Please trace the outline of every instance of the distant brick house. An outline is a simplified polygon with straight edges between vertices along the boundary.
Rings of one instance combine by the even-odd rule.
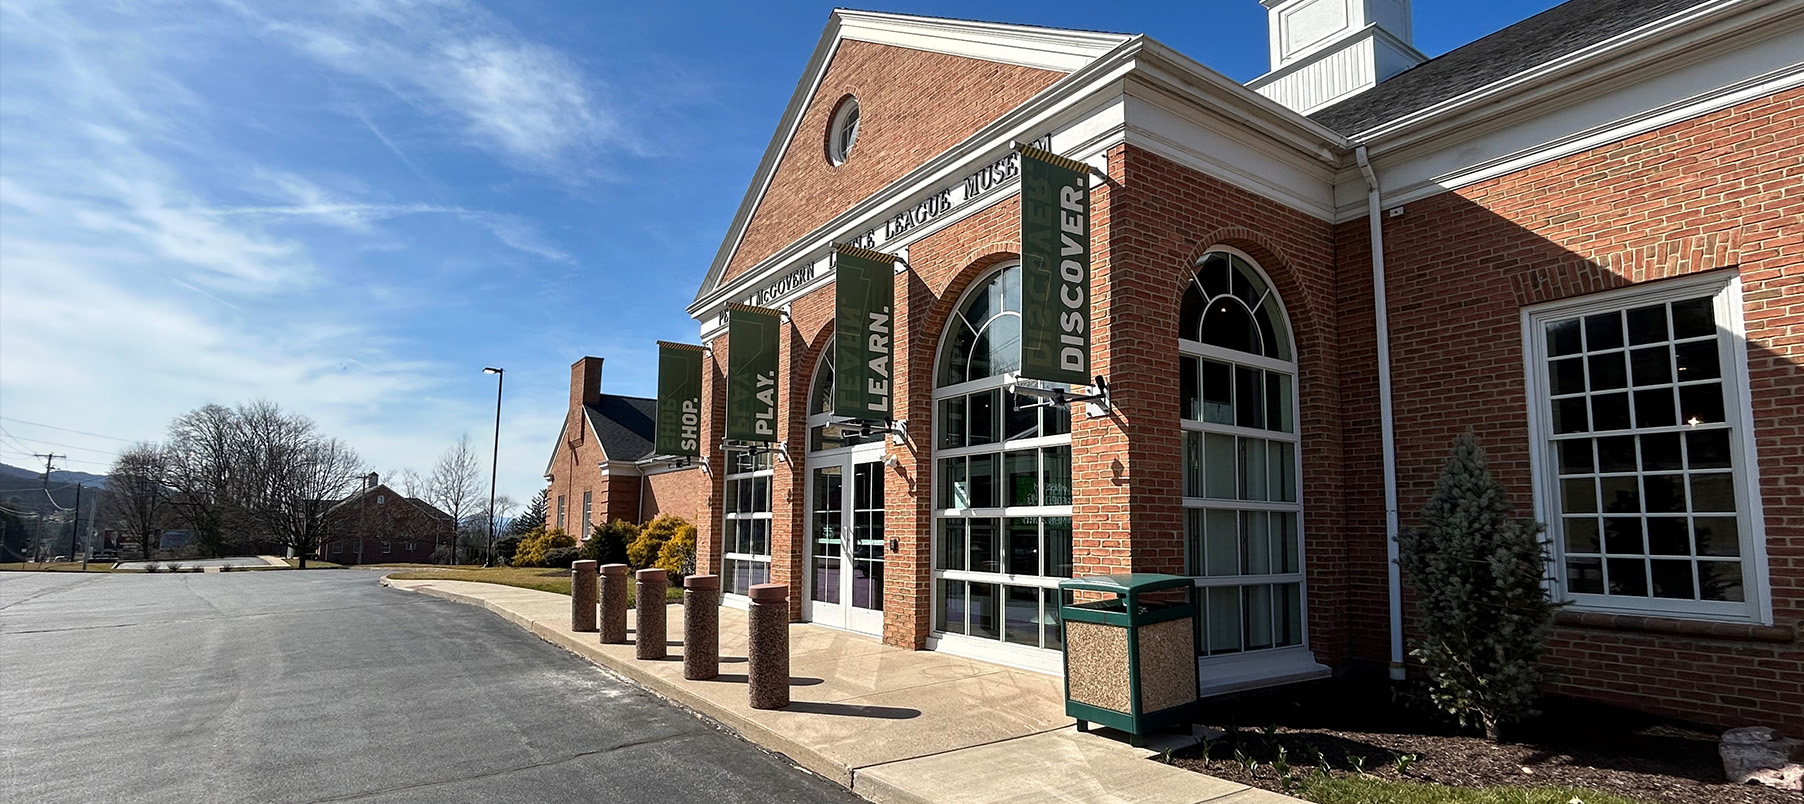
[[[322,541],[316,557],[339,564],[424,563],[440,560],[454,542],[455,526],[451,516],[417,497],[408,497],[381,483],[377,474],[372,472],[365,477],[361,488],[354,494],[335,504],[327,514],[328,536]]]
[[[584,357],[572,365],[569,407],[544,475],[549,485],[545,525],[558,528],[584,540],[594,525],[616,520],[641,523],[667,512],[694,522],[707,487],[703,475],[696,468],[654,456],[655,399],[601,393],[602,357]]]

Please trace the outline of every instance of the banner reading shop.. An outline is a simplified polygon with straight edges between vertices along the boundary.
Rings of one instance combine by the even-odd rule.
[[[834,366],[835,376],[834,415],[851,419],[889,421],[892,415],[891,388],[894,280],[896,259],[893,255],[839,243],[836,247],[835,266],[836,301]]]
[[[735,303],[728,303],[728,347],[726,439],[741,441],[775,442],[778,407],[777,373],[780,342],[780,318],[777,310]]]
[[[1022,193],[1021,197],[1022,289],[1022,377],[1076,385],[1090,385],[1090,218],[1089,167],[1080,162],[1030,146],[1021,147]]]
[[[655,431],[655,455],[701,457],[701,384],[705,353],[701,346],[658,341],[659,357],[656,424]]]

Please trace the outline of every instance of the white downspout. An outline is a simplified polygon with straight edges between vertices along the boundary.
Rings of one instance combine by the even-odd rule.
[[[1399,528],[1389,340],[1388,312],[1382,232],[1380,187],[1375,172],[1370,164],[1365,146],[1355,148],[1357,162],[1368,187],[1367,197],[1375,315],[1380,414],[1383,487],[1386,531],[1391,655],[1389,667],[1390,679],[1401,681],[1405,678],[1401,579],[1398,538]]]

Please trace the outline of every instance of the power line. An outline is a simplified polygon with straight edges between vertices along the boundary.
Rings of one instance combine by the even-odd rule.
[[[7,417],[0,417],[1,420],[67,432],[129,443],[136,443],[142,439],[130,439],[71,429]]]
[[[36,454],[28,451],[4,449],[0,447],[0,455],[10,454],[15,459],[21,458],[36,457]],[[112,465],[112,461],[104,461],[98,460],[70,458],[59,456],[62,460],[75,462],[86,463],[97,466],[107,467]]]
[[[76,449],[100,454],[116,456],[120,453],[112,451],[54,442],[28,437],[17,436],[6,431],[4,427],[0,427],[0,433],[16,441],[22,440],[45,445]]]

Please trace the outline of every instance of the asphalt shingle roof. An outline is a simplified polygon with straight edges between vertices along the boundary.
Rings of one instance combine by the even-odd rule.
[[[1370,90],[1310,115],[1312,120],[1345,135],[1357,134],[1589,47],[1639,27],[1702,4],[1709,0],[1572,0],[1400,73]]]
[[[636,461],[650,456],[654,450],[656,405],[656,399],[602,394],[598,403],[584,405],[590,425],[604,452],[609,460]]]

